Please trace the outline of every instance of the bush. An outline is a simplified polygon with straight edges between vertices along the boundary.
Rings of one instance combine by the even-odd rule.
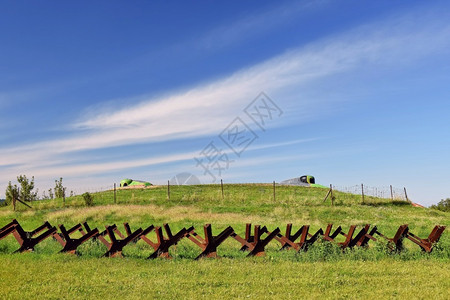
[[[63,178],[61,177],[59,181],[57,180],[55,180],[55,184],[54,193],[55,198],[64,198],[66,189],[67,188],[63,186],[62,182]]]
[[[34,175],[30,181],[25,175],[21,175],[17,177],[17,181],[19,182],[21,188],[20,191],[20,198],[22,201],[26,201],[30,202],[38,199],[37,193],[38,195],[38,191],[33,191],[35,186],[34,179]]]
[[[11,184],[11,180],[8,185],[5,193],[6,197],[5,202],[7,206],[13,202],[13,199],[19,199],[20,195],[20,192],[18,187],[16,184],[14,185]]]
[[[34,175],[30,181],[25,175],[21,175],[17,176],[17,180],[20,185],[21,186],[17,186],[17,184],[12,185],[11,180],[8,185],[5,193],[6,197],[5,201],[7,205],[12,203],[13,199],[29,202],[33,201],[38,199],[38,192],[34,190]]]
[[[303,258],[307,261],[335,261],[341,259],[344,255],[343,250],[335,243],[333,243],[320,239],[312,245],[306,253],[303,253]]]
[[[87,207],[88,206],[93,206],[94,204],[93,200],[94,198],[89,192],[85,192],[82,196]]]
[[[446,212],[450,212],[450,198],[446,198],[448,199],[442,199],[437,205],[433,205],[429,208],[440,210]]]

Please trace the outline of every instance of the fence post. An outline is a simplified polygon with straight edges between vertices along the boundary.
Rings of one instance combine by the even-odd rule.
[[[329,189],[323,201],[325,202],[329,195],[330,195],[331,191],[331,189]]]
[[[330,184],[330,193],[332,206],[334,206],[334,202],[333,191],[332,184]]]
[[[14,201],[14,211],[16,211],[17,202],[20,201],[20,188],[18,188],[18,190],[17,194],[18,198],[16,200],[15,196],[13,199]]]
[[[16,211],[16,200],[14,195],[13,194],[12,200],[13,210]]]
[[[63,203],[64,209],[66,207],[65,194],[65,190],[63,193]]]
[[[170,182],[168,179],[167,188],[167,195],[169,201],[170,199]]]
[[[362,198],[362,203],[364,203],[364,189],[363,184],[361,184]]]
[[[223,181],[221,178],[221,187],[222,199],[224,199],[224,192],[223,185]]]
[[[116,183],[114,183],[114,204],[116,204]]]
[[[407,194],[406,187],[404,187],[404,191],[406,199],[406,201],[410,202],[410,200],[408,198]]]
[[[393,195],[393,189],[391,184],[390,186],[391,200],[392,202],[394,200]]]
[[[276,199],[275,194],[275,179],[273,182],[273,201],[277,200]]]

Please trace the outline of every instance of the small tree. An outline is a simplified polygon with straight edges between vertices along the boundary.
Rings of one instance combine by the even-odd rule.
[[[61,177],[59,181],[57,180],[55,180],[55,184],[54,193],[55,198],[63,198],[65,195],[66,187],[63,186],[62,182],[63,178]]]
[[[86,206],[93,206],[94,202],[93,204],[93,196],[88,192],[86,192],[82,194],[82,196],[85,202]]]
[[[34,190],[34,175],[31,180],[31,181],[24,175],[17,176],[17,180],[20,185],[20,189],[16,184],[12,185],[10,181],[6,190],[6,201],[9,205],[13,200],[20,200],[23,202],[27,201],[30,202],[38,199],[38,192]]]
[[[17,177],[17,181],[18,181],[21,187],[20,190],[20,199],[25,202],[26,201],[30,202],[38,199],[38,191],[33,191],[34,187],[34,177],[33,175],[31,181],[25,176],[27,175],[21,175]]]
[[[18,186],[15,183],[13,186],[10,180],[5,193],[6,197],[5,201],[7,205],[11,204],[13,201],[18,199],[20,194]]]
[[[48,190],[49,194],[49,199],[53,199],[54,197],[53,191],[51,188]]]
[[[434,209],[440,210],[446,212],[450,212],[450,198],[446,198],[448,199],[443,199],[436,205],[432,205],[431,208]]]

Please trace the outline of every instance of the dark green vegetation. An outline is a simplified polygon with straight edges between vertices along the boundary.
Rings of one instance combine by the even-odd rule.
[[[63,179],[61,176],[59,180],[55,180],[54,196],[57,198],[63,198],[65,196],[66,188],[67,187],[64,187],[62,183]],[[52,198],[54,197],[49,197]],[[50,191],[49,192],[50,194]]]
[[[21,175],[16,177],[19,184],[19,186],[16,184],[12,185],[11,181],[9,182],[5,192],[6,198],[5,203],[8,204],[13,202],[13,199],[18,200],[29,202],[39,199],[36,191],[34,191],[34,175],[30,181],[25,175]]]
[[[434,209],[440,210],[446,212],[450,212],[450,198],[446,198],[448,199],[443,199],[436,205],[432,205],[431,208]]]
[[[0,241],[0,281],[9,283],[2,285],[2,293],[9,298],[31,298],[38,294],[53,298],[97,298],[114,296],[132,298],[198,298],[203,297],[240,298],[252,297],[269,298],[396,298],[446,298],[449,287],[450,237],[446,229],[438,245],[430,255],[422,253],[417,245],[405,240],[406,250],[400,254],[391,254],[385,244],[371,241],[369,249],[348,250],[344,253],[335,245],[328,243],[314,244],[308,252],[296,254],[292,251],[279,251],[277,242],[270,243],[265,258],[246,258],[244,253],[238,251],[240,245],[233,239],[226,240],[217,250],[222,259],[215,260],[191,261],[202,251],[189,240],[183,240],[170,252],[175,260],[145,260],[153,251],[142,241],[124,248],[125,259],[98,258],[107,250],[104,246],[91,241],[80,247],[80,258],[57,253],[62,247],[51,238],[38,245],[34,253],[10,255],[19,246],[11,236]],[[128,221],[133,229],[169,222],[174,230],[194,225],[202,235],[202,225],[210,222],[216,234],[230,224],[239,234],[243,233],[247,222],[265,225],[271,230],[277,227],[284,231],[286,223],[292,222],[295,230],[304,224],[310,224],[313,231],[332,222],[347,231],[350,225],[376,224],[385,235],[392,237],[399,225],[407,223],[414,234],[425,238],[436,224],[450,226],[450,213],[429,209],[411,207],[408,203],[366,196],[363,204],[360,196],[336,192],[335,207],[329,201],[323,202],[327,191],[323,189],[286,186],[277,187],[274,201],[272,185],[225,185],[223,199],[220,186],[206,185],[200,186],[172,186],[169,201],[166,186],[146,189],[118,190],[115,205],[113,191],[92,194],[94,206],[87,207],[83,196],[67,197],[65,205],[61,199],[32,202],[33,210],[19,204],[17,213],[9,207],[0,208],[0,227],[16,218],[29,231],[47,220],[54,225],[63,223],[68,227],[87,220],[91,226],[103,229],[105,225],[115,223],[122,229],[121,223]]]
[[[86,206],[93,206],[94,204],[94,197],[88,192],[86,192],[82,194],[82,196],[84,200]]]

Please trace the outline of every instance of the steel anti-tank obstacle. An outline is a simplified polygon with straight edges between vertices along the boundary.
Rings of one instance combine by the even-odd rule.
[[[240,243],[240,251],[248,251],[248,256],[264,256],[266,246],[274,240],[281,244],[280,250],[306,251],[318,240],[334,243],[343,249],[358,247],[368,247],[369,241],[387,241],[388,248],[395,252],[401,252],[404,247],[403,243],[405,239],[409,240],[420,247],[423,252],[430,253],[444,232],[446,226],[436,225],[425,239],[412,233],[407,224],[400,225],[394,236],[390,238],[380,232],[377,226],[365,225],[358,230],[356,225],[351,225],[346,233],[340,225],[333,231],[333,224],[328,224],[324,231],[322,227],[312,234],[309,225],[303,225],[292,235],[292,223],[287,224],[284,236],[278,227],[271,231],[265,226],[255,225],[252,234],[252,224],[246,224],[244,237],[239,236],[232,227],[228,226],[217,235],[213,235],[212,224],[207,224],[203,226],[204,238],[195,231],[195,227],[183,228],[173,235],[169,224],[163,224],[163,227],[151,225],[145,229],[139,228],[133,232],[128,223],[124,223],[125,235],[120,231],[115,224],[106,226],[104,232],[99,232],[97,228],[91,229],[87,223],[78,224],[68,229],[61,223],[58,229],[47,222],[31,231],[24,230],[15,218],[0,229],[0,241],[12,234],[21,247],[14,252],[33,251],[35,246],[51,236],[62,245],[62,252],[76,254],[79,246],[90,239],[98,240],[106,246],[107,250],[103,256],[110,257],[123,256],[122,249],[128,245],[142,240],[155,251],[147,258],[170,258],[169,249],[185,237],[203,250],[195,259],[206,258],[217,258],[217,248],[227,239],[231,237]],[[157,241],[152,241],[147,235],[153,231]],[[82,235],[78,238],[71,237],[77,232]],[[344,236],[344,241],[339,241],[338,235]],[[162,227],[166,233],[164,236]]]

